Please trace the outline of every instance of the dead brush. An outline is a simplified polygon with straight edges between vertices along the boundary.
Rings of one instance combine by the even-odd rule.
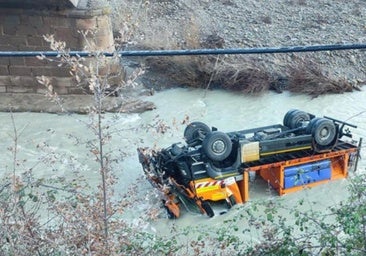
[[[299,59],[295,62],[295,66],[293,62],[288,68],[288,84],[287,88],[290,92],[297,93],[307,94],[316,97],[323,94],[351,92],[355,88],[353,88],[352,84],[344,79],[335,79],[330,75],[325,73],[318,64],[308,59],[307,60]]]
[[[150,71],[161,73],[165,74],[175,85],[182,86],[187,86],[197,88],[204,88],[210,79],[210,70],[211,64],[206,56],[174,56],[169,58],[163,57],[152,57],[145,60],[146,65]]]
[[[268,90],[273,79],[269,72],[265,70],[265,68],[249,59],[239,58],[232,58],[223,60],[215,58],[211,56],[197,56],[189,57],[185,56],[181,57],[176,56],[169,58],[164,57],[158,58],[150,58],[146,59],[146,64],[151,71],[162,72],[178,85],[181,86],[187,86],[197,88],[221,88],[229,90],[238,91],[247,94],[257,94]]]
[[[269,90],[272,79],[273,81],[271,74],[262,67],[249,59],[248,61],[243,58],[237,58],[235,59],[231,59],[227,62],[228,61],[223,61],[219,64],[214,72],[213,83],[217,85],[222,88],[234,91],[239,91],[245,94],[258,94],[263,92]]]

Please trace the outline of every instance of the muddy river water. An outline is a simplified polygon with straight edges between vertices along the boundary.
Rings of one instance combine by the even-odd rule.
[[[136,151],[137,146],[152,146],[165,147],[174,142],[182,141],[183,133],[185,126],[180,123],[187,118],[191,121],[201,121],[222,131],[240,130],[260,126],[282,123],[284,114],[290,109],[295,108],[309,112],[319,116],[328,116],[357,125],[357,129],[351,129],[355,139],[366,138],[366,90],[357,92],[334,95],[321,96],[313,99],[308,96],[284,93],[280,94],[269,92],[259,96],[245,96],[229,92],[219,91],[208,91],[178,88],[159,92],[145,99],[156,103],[157,109],[140,114],[106,114],[104,122],[110,124],[113,135],[109,144],[113,154],[116,158],[123,159],[114,163],[114,171],[119,180],[117,188],[117,194],[125,192],[129,184],[138,182],[138,192],[143,198],[126,217],[133,221],[144,213],[154,201],[142,196],[152,192],[150,184],[143,180],[137,180],[142,174],[142,170],[137,158]],[[99,176],[96,166],[82,141],[92,137],[92,133],[85,124],[89,122],[88,116],[78,115],[62,115],[38,113],[14,113],[13,115],[19,136],[18,141],[18,158],[25,161],[18,166],[19,172],[32,168],[37,176],[49,177],[56,176],[72,177],[73,173],[69,170],[74,167],[85,173],[91,185],[96,185]],[[280,198],[289,206],[296,203],[299,198],[307,198],[313,202],[311,207],[319,209],[336,204],[347,196],[347,180],[338,180],[311,189],[290,194]],[[0,176],[5,175],[12,171],[12,154],[8,149],[13,143],[13,127],[10,113],[0,113]],[[202,223],[213,225],[221,225],[225,219],[238,213],[235,208],[224,215],[218,215],[211,219],[204,216],[183,212],[183,216],[173,223],[180,226],[195,225]],[[256,179],[251,184],[249,191],[251,201],[272,197],[279,198],[263,181]],[[161,233],[168,233],[173,221],[162,218],[146,225],[146,229]],[[162,121],[171,128],[164,134],[157,133],[153,128],[149,129],[148,125],[157,122]],[[362,150],[361,154],[362,158],[359,163],[357,172],[366,172],[366,150]],[[48,154],[54,151],[59,153],[54,162],[50,161],[40,162],[41,158],[47,159]]]

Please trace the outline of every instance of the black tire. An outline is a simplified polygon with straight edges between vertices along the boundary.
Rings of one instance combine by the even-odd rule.
[[[236,201],[233,195],[230,195],[226,201],[228,209],[231,209],[236,203]]]
[[[213,210],[209,203],[206,201],[202,201],[201,205],[206,214],[211,218],[212,217],[215,215]]]
[[[203,139],[211,130],[207,125],[201,122],[193,122],[189,124],[188,124],[184,131],[184,137],[186,141],[188,144],[192,143],[196,141],[200,138]]]
[[[306,134],[308,134],[312,135],[314,131],[315,123],[319,120],[323,118],[317,117],[316,117],[312,119],[311,120],[308,125],[306,129]]]
[[[290,112],[292,113],[288,116],[287,121],[287,125],[285,125],[291,129],[293,129],[301,127],[303,124],[303,122],[310,121],[310,115],[303,111],[297,110],[297,111]]]
[[[322,119],[317,120],[313,126],[312,133],[314,139],[317,145],[324,146],[328,146],[332,144],[337,134],[335,124],[330,120],[324,118],[320,118]]]
[[[296,109],[292,109],[288,111],[285,115],[283,121],[283,125],[287,127],[289,127],[288,120],[289,116],[291,116],[294,111],[299,111]]]
[[[204,151],[208,158],[214,161],[221,161],[227,158],[230,154],[232,150],[232,144],[231,140],[227,134],[219,131],[214,131],[214,132],[207,134],[203,142],[202,146]]]

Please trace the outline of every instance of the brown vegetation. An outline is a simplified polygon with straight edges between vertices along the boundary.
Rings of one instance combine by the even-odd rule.
[[[334,93],[339,93],[350,92],[357,88],[355,87],[349,82],[344,79],[338,79],[334,78],[327,74],[325,74],[317,64],[308,60],[298,62],[292,67],[291,65],[288,69],[288,90],[295,93],[302,93],[311,95],[315,97],[323,94]]]
[[[294,93],[298,93],[307,94],[316,97],[323,94],[351,92],[358,89],[345,79],[341,78],[335,78],[323,70],[318,64],[311,60],[298,58],[291,62],[286,64],[283,72],[274,72],[269,69],[267,65],[258,62],[254,59],[241,57],[234,57],[232,56],[223,58],[203,56],[183,57],[176,56],[172,57],[146,58],[146,64],[152,72],[157,72],[163,74],[173,81],[173,85],[180,86],[187,86],[197,88],[219,88],[236,91],[246,94],[257,94],[271,89],[280,92],[287,90]]]
[[[135,7],[136,12],[128,14],[133,18],[139,15],[143,18],[138,26],[134,26],[135,43],[129,45],[138,49],[156,49],[160,50],[210,48],[242,48],[289,45],[297,44],[302,45],[310,45],[324,43],[340,43],[336,41],[319,41],[318,38],[341,38],[342,32],[338,26],[334,29],[329,20],[330,15],[324,15],[314,3],[299,0],[286,2],[287,5],[253,3],[257,8],[261,7],[260,15],[255,12],[246,11],[252,6],[238,1],[219,1],[210,3],[210,8],[206,8],[206,1],[199,4],[193,1],[165,1],[151,2],[147,5]],[[304,54],[277,54],[249,55],[190,56],[158,57],[146,58],[145,63],[148,69],[146,76],[155,77],[150,87],[179,86],[187,86],[197,88],[220,88],[237,91],[247,94],[256,94],[272,89],[278,92],[286,90],[291,92],[307,94],[315,97],[323,94],[353,91],[365,81],[363,71],[350,75],[352,69],[358,69],[358,65],[349,65],[362,62],[363,55],[356,51],[346,52],[327,52]],[[309,19],[304,19],[299,26],[295,26],[290,17],[293,11],[306,5]],[[346,6],[351,13],[349,16],[357,25],[358,15],[353,11],[360,8]],[[242,12],[246,14],[240,22],[226,18],[235,17]],[[277,8],[281,6],[275,13],[280,19],[273,19],[273,7]],[[350,27],[345,28],[348,32]]]

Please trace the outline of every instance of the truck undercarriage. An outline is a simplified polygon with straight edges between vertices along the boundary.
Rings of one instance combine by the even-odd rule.
[[[162,201],[170,218],[177,218],[180,214],[180,208],[182,204],[187,207],[193,205],[202,213],[211,217],[215,214],[208,202],[225,200],[229,208],[237,203],[242,203],[247,200],[248,178],[248,171],[258,171],[263,178],[267,178],[268,172],[275,172],[276,179],[273,185],[282,184],[279,193],[290,191],[289,184],[296,189],[305,184],[317,184],[337,177],[335,173],[341,173],[340,177],[346,176],[349,161],[358,149],[357,147],[341,140],[342,136],[352,137],[349,127],[357,128],[354,125],[328,117],[318,117],[300,110],[290,110],[284,115],[283,124],[279,124],[224,133],[214,127],[210,128],[202,122],[193,122],[186,127],[184,131],[185,142],[175,143],[165,149],[155,150],[147,148],[138,148],[139,159],[147,178],[153,186],[162,191],[165,197]],[[289,182],[290,178],[282,177],[291,172],[291,168],[295,169],[295,176],[305,180],[297,184]],[[348,161],[338,167],[331,162],[346,157]],[[308,168],[307,176],[299,174],[296,170]],[[275,167],[269,169],[270,165]]]

